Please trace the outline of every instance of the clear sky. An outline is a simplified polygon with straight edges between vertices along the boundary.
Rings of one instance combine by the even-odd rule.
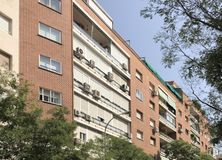
[[[130,40],[130,44],[133,49],[142,57],[146,57],[146,59],[154,68],[160,75],[166,81],[170,80],[174,80],[181,87],[186,90],[183,86],[185,85],[181,79],[178,70],[179,67],[174,66],[173,68],[169,69],[165,69],[161,61],[162,55],[160,50],[160,46],[154,42],[153,38],[156,33],[161,30],[162,20],[160,17],[155,17],[152,20],[146,19],[140,16],[140,10],[146,6],[146,0],[96,0],[108,14],[112,17],[114,24],[114,29],[126,40]]]

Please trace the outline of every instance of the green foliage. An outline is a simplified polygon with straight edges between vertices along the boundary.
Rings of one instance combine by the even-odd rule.
[[[188,143],[180,140],[176,140],[178,141],[173,141],[170,143],[164,146],[165,151],[166,155],[169,159],[186,160],[199,160],[199,151],[194,147]]]
[[[213,160],[215,159],[211,156],[205,153],[202,153],[200,156],[200,160]]]
[[[0,159],[4,159],[7,160],[11,159],[36,160],[44,159],[53,160],[62,160],[73,157],[77,160],[77,152],[73,143],[74,132],[75,128],[75,124],[67,122],[64,117],[68,112],[65,107],[61,107],[55,108],[52,112],[52,118],[48,119],[40,119],[42,111],[36,107],[34,103],[32,103],[27,99],[28,91],[28,86],[25,82],[24,84],[18,82],[18,76],[8,71],[0,71],[0,129]]]
[[[209,111],[209,113],[214,113],[211,119],[213,123],[217,123],[216,128],[222,121],[222,77],[222,62],[222,15],[221,0],[194,0],[190,1],[170,0],[147,0],[147,6],[141,11],[141,15],[145,18],[151,18],[156,15],[158,15],[163,18],[162,31],[155,36],[155,40],[160,43],[163,54],[163,62],[166,67],[170,67],[178,62],[180,62],[182,77],[190,83],[194,96],[204,105],[214,109]],[[196,90],[193,90],[192,86],[194,86],[203,92],[201,99],[195,94]],[[222,140],[222,136],[217,132],[213,135],[219,140]],[[203,86],[202,83],[207,84],[207,86]],[[202,96],[206,95],[204,99]],[[193,82],[197,82],[197,85]]]
[[[105,157],[105,160],[152,160],[151,156],[149,156],[140,149],[138,148],[134,145],[128,142],[127,140],[113,137],[101,137],[103,138],[98,138],[93,141],[92,141],[85,145],[89,147],[88,148],[87,152],[88,152],[92,153],[93,157],[87,157],[91,160],[104,160],[104,155]]]
[[[165,145],[164,148],[166,155],[166,157],[170,159],[185,160],[213,160],[213,157],[205,153],[200,153],[197,149],[197,148],[188,143],[181,140],[175,140],[177,141],[172,141],[172,142]]]

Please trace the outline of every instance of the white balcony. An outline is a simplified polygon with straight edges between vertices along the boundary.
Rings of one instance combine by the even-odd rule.
[[[81,61],[76,58],[73,58],[76,65],[77,65],[83,69],[91,75],[97,79],[111,88],[126,98],[126,99],[131,100],[129,95],[127,94],[130,92],[124,92],[119,88],[121,87],[115,84],[116,83],[111,83],[107,81],[107,80],[104,76],[104,74],[100,72],[95,69],[93,69],[86,64],[85,62]],[[74,71],[75,73],[75,68]]]
[[[175,124],[174,124],[170,122],[164,117],[161,115],[159,115],[159,121],[163,123],[163,124],[171,129],[176,132],[176,128]]]
[[[81,84],[78,84],[78,83],[74,81],[74,92],[79,95],[85,98],[101,107],[105,109],[106,110],[107,110],[115,115],[116,115],[125,120],[126,121],[131,122],[131,117],[130,117],[127,115],[118,115],[124,112],[126,112],[128,111],[122,108],[120,107],[122,106],[118,106],[114,104],[102,97],[100,98],[102,99],[96,100],[94,99],[92,95],[88,94],[88,95],[83,92],[81,88]]]
[[[160,138],[165,141],[167,142],[171,142],[175,140],[173,139],[167,135],[161,132],[160,133]]]
[[[75,23],[74,22],[73,29],[73,30],[76,36],[77,36],[93,49],[97,52],[96,53],[108,63],[112,65],[112,67],[119,71],[119,72],[127,78],[130,79],[130,73],[122,68],[122,63],[117,60],[105,49],[99,44],[87,33]]]
[[[99,120],[93,117],[90,117],[90,120],[87,120],[83,117],[85,116],[75,116],[74,119],[75,122],[80,123],[80,124],[88,127],[94,129],[92,130],[97,130],[97,131],[102,133],[100,134],[103,134],[105,130],[106,123]],[[130,142],[131,140],[129,135],[131,135],[131,134],[124,131],[114,126],[110,125],[108,125],[106,130],[106,134],[111,135],[117,137],[122,137],[120,136],[126,137]],[[82,114],[84,114],[83,112]]]

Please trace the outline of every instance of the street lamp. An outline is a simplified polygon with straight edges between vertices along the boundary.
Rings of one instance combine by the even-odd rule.
[[[103,141],[104,147],[104,160],[105,160],[106,156],[106,134],[107,128],[112,120],[115,118],[115,114],[108,122],[105,127],[104,132],[104,137]],[[130,111],[127,111],[117,114],[117,116],[123,115],[130,114]]]

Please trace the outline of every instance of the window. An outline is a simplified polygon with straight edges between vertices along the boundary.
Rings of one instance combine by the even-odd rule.
[[[149,83],[149,88],[151,91],[155,91],[155,88],[154,83],[153,85],[150,81]]]
[[[61,72],[61,66],[60,62],[54,60],[48,57],[41,55],[40,54],[39,67],[40,67],[54,72],[59,73],[61,74],[62,70]]]
[[[39,35],[40,35],[47,38],[59,43],[61,43],[61,31],[58,30],[48,26],[42,23],[39,23]]]
[[[182,117],[182,112],[183,111],[179,110],[179,116]]]
[[[189,130],[187,128],[185,131],[186,135],[189,135]]]
[[[185,116],[185,121],[188,122],[188,120],[189,120],[187,116]]]
[[[61,12],[61,0],[39,0],[40,3],[46,6],[47,6],[52,9],[56,11]]]
[[[156,144],[156,139],[152,137],[150,139],[150,144],[153,146],[157,145]]]
[[[187,111],[188,109],[188,104],[185,104],[185,107]]]
[[[12,28],[11,25],[12,27],[11,23],[12,23],[11,19],[10,19],[6,17],[1,14],[0,15],[0,30],[1,30],[10,34],[12,33]]]
[[[139,90],[137,88],[136,92],[136,96],[139,100],[143,101],[144,97],[143,98],[143,93]]]
[[[5,53],[0,51],[0,68],[5,68],[3,69],[9,70],[10,68],[10,56],[6,54]]]
[[[154,102],[150,101],[149,105],[152,110],[155,110],[155,106]]]
[[[150,126],[153,128],[155,128],[155,121],[152,119],[150,119]]]
[[[138,130],[137,131],[137,137],[139,140],[143,140],[143,132]]]
[[[86,142],[86,134],[81,132],[80,133],[80,140],[83,140],[81,141]]]
[[[136,78],[141,81],[142,81],[142,75],[137,69],[136,71]]]
[[[47,102],[59,105],[61,105],[61,93],[54,91],[48,89],[40,88],[40,100],[44,102]]]
[[[139,120],[143,120],[143,113],[141,111],[137,110],[136,112],[136,116]]]

